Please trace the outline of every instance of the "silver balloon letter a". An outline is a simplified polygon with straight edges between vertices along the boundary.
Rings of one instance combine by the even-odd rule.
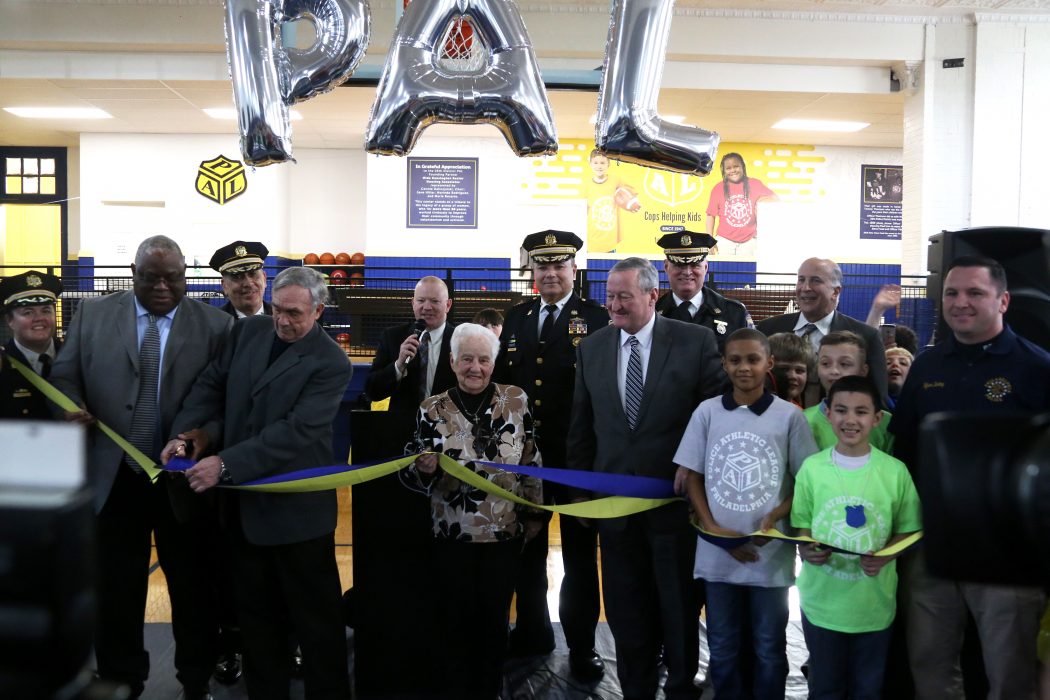
[[[228,55],[241,136],[241,150],[246,163],[257,166],[291,160],[291,133],[288,105],[307,99],[336,87],[349,76],[365,53],[370,33],[370,12],[366,0],[225,0]],[[281,25],[301,18],[310,20],[314,26],[317,41],[305,50],[284,47],[281,41]]]
[[[595,141],[596,147],[610,158],[677,172],[706,175],[712,170],[720,138],[718,134],[695,127],[667,122],[657,115],[657,102],[664,64],[664,56],[671,23],[674,0],[615,0],[609,30],[602,84],[600,89]]]
[[[433,122],[468,124],[488,123],[498,127],[515,153],[520,156],[551,154],[557,151],[556,133],[547,96],[523,21],[513,0],[416,0],[407,7],[395,33],[370,117],[365,146],[370,153],[404,155],[410,152],[422,131]],[[480,41],[487,53],[482,66],[469,72],[452,71],[439,61],[450,26],[456,18],[467,17],[473,29],[473,41]]]

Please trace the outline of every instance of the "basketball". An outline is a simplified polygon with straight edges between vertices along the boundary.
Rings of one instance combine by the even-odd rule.
[[[320,264],[320,260],[317,254],[313,253],[310,253],[303,257],[303,265],[315,265]]]
[[[341,344],[349,344],[350,340],[350,335],[347,333],[340,333],[335,336],[336,341]]]
[[[342,265],[351,264],[351,257],[348,253],[340,252],[335,257],[335,263]]]
[[[365,255],[361,252],[355,252],[351,257],[349,262],[353,265],[365,265]]]
[[[337,285],[346,284],[347,278],[347,271],[340,269],[335,269],[330,273],[331,283]]]
[[[319,263],[323,265],[332,265],[336,263],[334,255],[328,252],[320,254]]]
[[[350,276],[350,282],[351,286],[359,287],[364,285],[364,277],[363,273],[359,272],[353,272]]]
[[[443,54],[443,58],[457,59],[465,57],[470,53],[473,43],[473,36],[474,30],[470,23],[465,21],[461,18],[454,23],[445,44]]]

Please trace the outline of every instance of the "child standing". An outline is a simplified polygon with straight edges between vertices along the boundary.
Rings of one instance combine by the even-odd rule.
[[[867,377],[853,376],[840,379],[830,388],[827,399],[837,444],[807,459],[798,475],[791,515],[791,524],[799,529],[799,533],[850,551],[867,554],[839,554],[815,545],[801,545],[798,550],[804,562],[798,582],[805,638],[810,655],[809,686],[811,700],[826,698],[861,700],[880,698],[896,603],[897,575],[893,556],[873,556],[873,552],[890,545],[921,529],[920,508],[917,492],[905,465],[869,444],[869,438],[881,419],[878,390]]]
[[[703,530],[731,538],[777,526],[790,513],[793,476],[807,457],[817,451],[809,429],[798,408],[765,390],[764,379],[773,365],[767,338],[754,329],[739,329],[728,337],[722,363],[732,383],[732,391],[701,403],[694,412],[674,458],[675,463],[689,470],[685,485]],[[788,590],[794,579],[794,547],[779,540],[769,541],[759,548],[750,542],[729,551],[704,540],[698,540],[694,575],[707,581],[707,625],[711,659],[710,675],[718,698],[783,698],[787,673],[786,628],[788,617]],[[757,662],[749,679],[742,678],[738,661],[742,632],[749,629]]]
[[[839,379],[848,376],[868,376],[869,369],[866,363],[867,344],[861,336],[849,331],[834,331],[823,337],[820,342],[817,361],[817,372],[819,380],[825,393],[829,391],[832,384]],[[823,450],[836,444],[837,440],[830,421],[827,399],[823,399],[820,403],[805,410],[805,417],[810,426],[819,449]],[[871,432],[871,445],[887,453],[892,452],[892,436],[887,432],[890,416],[889,412],[885,412],[885,420],[877,423]]]
[[[781,398],[802,407],[802,396],[805,390],[809,376],[816,369],[816,359],[809,341],[792,333],[785,333],[769,335],[769,342],[774,361],[772,372],[775,384],[775,392]]]

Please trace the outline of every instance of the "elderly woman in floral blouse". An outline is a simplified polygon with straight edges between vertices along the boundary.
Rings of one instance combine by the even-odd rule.
[[[458,386],[422,401],[418,418],[415,448],[422,455],[406,470],[406,484],[427,493],[431,499],[436,565],[433,601],[442,626],[434,650],[444,654],[446,689],[455,698],[497,698],[501,690],[509,613],[518,558],[525,541],[536,534],[544,522],[542,511],[525,507],[468,485],[439,470],[436,453],[444,453],[505,490],[534,503],[543,503],[540,480],[477,464],[475,460],[508,464],[539,466],[540,458],[533,435],[533,421],[525,392],[516,386],[493,384],[490,380],[500,343],[492,331],[474,323],[456,326],[451,341],[452,363]]]

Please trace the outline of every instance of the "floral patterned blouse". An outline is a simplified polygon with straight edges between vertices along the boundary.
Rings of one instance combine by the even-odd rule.
[[[475,464],[474,460],[539,467],[542,461],[534,439],[533,422],[525,392],[517,386],[494,384],[491,401],[475,415],[468,412],[455,388],[424,400],[418,414],[414,451],[444,453],[500,487],[534,503],[542,503],[542,482],[538,479]],[[523,534],[526,520],[541,520],[546,517],[544,511],[521,506],[463,483],[439,469],[430,476],[419,472],[413,464],[406,469],[402,481],[407,487],[430,495],[434,535],[438,537],[464,542],[484,543],[508,540]]]

